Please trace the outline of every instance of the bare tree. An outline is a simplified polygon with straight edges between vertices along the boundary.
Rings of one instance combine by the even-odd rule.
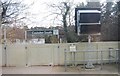
[[[74,4],[71,4],[71,2],[60,2],[58,3],[49,5],[51,4],[49,4],[47,5],[53,9],[54,10],[49,11],[52,13],[49,15],[55,15],[53,21],[57,20],[56,21],[61,21],[61,22],[60,26],[61,24],[64,28],[65,37],[67,42],[68,42],[68,31],[67,26],[74,25],[74,12],[73,14],[74,8]],[[60,20],[58,20],[58,19],[59,19]],[[58,24],[57,23],[57,25],[58,25]]]
[[[103,4],[101,8],[102,10],[102,17],[101,22],[102,20],[101,33],[101,40],[106,41],[114,41],[118,40],[118,35],[119,37],[118,30],[118,26],[117,22],[118,24],[117,18],[118,20],[117,15],[117,4],[113,2],[108,2],[104,4]]]
[[[2,10],[2,16],[1,21],[2,19],[2,24],[11,24],[15,22],[16,22],[16,23],[22,19],[25,19],[26,18],[24,14],[23,16],[23,12],[25,15],[25,12],[24,11],[29,8],[29,5],[25,5],[22,1],[12,0],[2,0],[1,4],[3,12]]]
[[[7,37],[8,36],[6,36],[8,32],[6,31],[8,30],[7,27],[12,26],[10,25],[17,27],[22,26],[20,25],[25,26],[25,22],[23,22],[29,18],[25,17],[28,15],[25,15],[29,12],[25,10],[28,10],[26,9],[30,9],[29,8],[33,3],[29,5],[26,4],[22,1],[24,0],[1,0],[1,5],[2,9],[1,7],[2,11],[1,16],[1,21],[2,25],[0,26],[2,29],[1,28],[2,32],[1,34],[2,40],[4,37],[4,43],[6,41]]]

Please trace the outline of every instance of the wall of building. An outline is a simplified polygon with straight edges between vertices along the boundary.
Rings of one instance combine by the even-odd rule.
[[[71,43],[61,43],[59,44],[7,44],[6,55],[6,60],[5,57],[5,52],[2,48],[2,50],[0,50],[0,53],[2,53],[2,66],[5,66],[5,64],[8,66],[26,66],[27,63],[28,66],[35,65],[64,65],[64,51],[65,49],[69,51],[70,50],[69,48]],[[97,50],[95,52],[91,52],[90,57],[92,59],[101,59],[101,54],[97,51],[103,50],[106,52],[103,52],[103,59],[108,59],[109,57],[109,51],[108,53],[109,48],[118,49],[118,42],[94,42],[92,43],[91,44],[91,48],[89,49],[93,50]],[[80,43],[74,43],[76,46],[77,52],[78,50],[80,51],[84,51],[88,50],[88,43],[84,42]],[[87,58],[86,58],[88,54],[83,52],[80,52],[76,54],[76,60],[87,60]],[[71,58],[71,53],[68,53],[67,56],[68,60],[72,59]],[[112,54],[115,58],[116,57],[116,53],[114,52],[112,52]],[[82,64],[84,62],[77,62],[78,64]],[[98,60],[97,62],[93,62],[96,63],[100,63]]]

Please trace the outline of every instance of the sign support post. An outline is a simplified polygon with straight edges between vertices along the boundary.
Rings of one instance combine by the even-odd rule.
[[[91,49],[91,39],[92,39],[91,35],[88,35],[88,52],[87,57],[88,61],[86,67],[86,68],[90,69],[94,68],[94,67],[91,61],[90,60],[91,56],[90,58],[91,52],[90,53]]]

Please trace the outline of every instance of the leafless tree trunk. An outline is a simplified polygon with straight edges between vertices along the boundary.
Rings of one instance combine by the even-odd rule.
[[[67,27],[69,23],[69,25],[73,24],[69,22],[71,22],[71,18],[70,20],[71,16],[70,18],[71,14],[70,16],[71,11],[71,7],[69,2],[61,2],[58,4],[52,4],[47,6],[53,7],[51,8],[58,10],[56,11],[52,11],[50,12],[54,15],[56,15],[55,19],[59,17],[58,16],[60,17],[62,22],[62,26],[64,27],[64,32],[66,41],[68,42],[68,30]],[[57,12],[58,11],[60,12]],[[73,17],[73,19],[74,19],[74,18]]]

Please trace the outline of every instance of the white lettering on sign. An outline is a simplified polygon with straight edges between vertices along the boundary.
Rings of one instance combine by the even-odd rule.
[[[52,31],[46,31],[45,34],[52,34]]]
[[[30,33],[34,35],[45,35],[43,34],[52,35],[59,35],[59,30],[49,30],[43,31],[45,30],[39,31],[40,30],[36,31],[27,31]]]
[[[53,34],[53,32],[51,31],[35,31],[31,34]]]
[[[33,34],[44,34],[44,32],[42,31],[37,31],[33,32]]]

